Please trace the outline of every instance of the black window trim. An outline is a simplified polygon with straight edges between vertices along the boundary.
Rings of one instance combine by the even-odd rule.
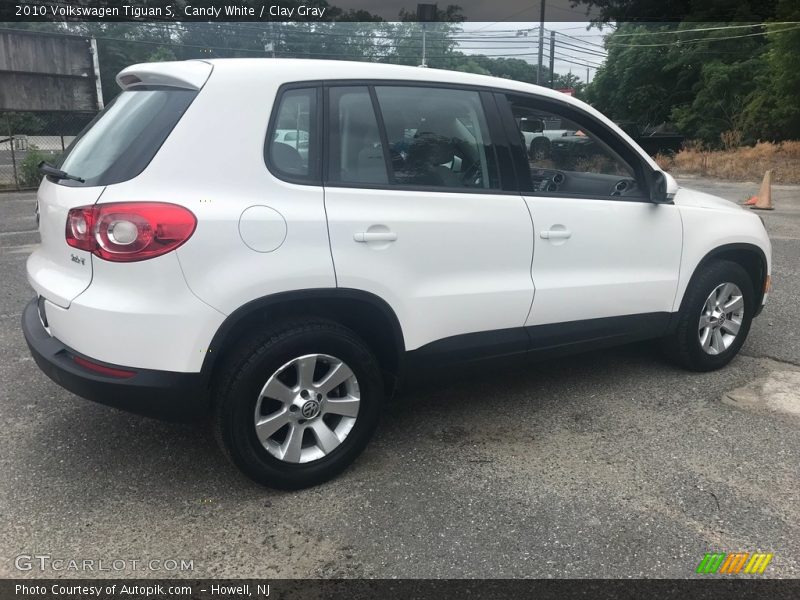
[[[495,156],[501,188],[506,193],[519,194],[517,167],[514,163],[514,154],[508,140],[507,133],[504,129],[500,110],[497,104],[495,94],[485,89],[480,92],[486,115],[487,122],[493,141],[497,138],[496,142],[492,144],[494,148]]]
[[[322,134],[324,124],[322,110],[323,101],[322,84],[321,80],[284,83],[278,88],[272,108],[264,143],[263,152],[264,161],[269,172],[278,179],[290,183],[302,185],[317,186],[322,186]],[[309,177],[297,177],[283,172],[275,166],[271,159],[269,149],[276,128],[279,109],[284,96],[287,92],[305,89],[313,90],[315,94],[315,123],[309,123]]]
[[[273,105],[264,146],[264,159],[270,173],[281,181],[302,185],[375,190],[494,195],[529,195],[537,197],[548,197],[534,189],[530,178],[526,151],[516,136],[516,127],[506,95],[515,95],[529,98],[544,109],[557,112],[566,111],[568,118],[590,130],[617,153],[633,170],[637,184],[644,196],[604,196],[560,193],[558,197],[633,202],[651,202],[648,192],[654,169],[614,131],[596,118],[570,103],[553,98],[546,98],[535,93],[491,86],[406,79],[374,79],[352,78],[348,79],[295,81],[284,83],[278,88]],[[330,182],[328,175],[327,145],[329,137],[329,123],[327,117],[330,87],[368,87],[378,122],[386,162],[392,162],[386,152],[385,127],[374,89],[377,86],[415,87],[472,91],[478,92],[495,152],[500,182],[500,189],[464,188],[405,185]],[[313,157],[314,178],[307,179],[290,177],[278,171],[270,162],[268,150],[282,96],[287,90],[316,88],[316,106],[317,131],[310,133],[309,141],[316,140],[316,152]],[[499,147],[505,147],[511,156],[510,166],[500,160]],[[386,173],[393,181],[393,169]],[[489,96],[494,97],[494,102],[488,103]],[[310,151],[309,158],[310,173],[312,156]]]
[[[514,164],[522,174],[518,179],[520,193],[534,197],[548,197],[650,203],[649,191],[652,169],[640,155],[612,129],[591,115],[572,104],[526,92],[511,90],[496,90],[495,95],[515,157]],[[641,195],[631,196],[623,196],[579,194],[560,192],[554,193],[535,190],[529,177],[530,169],[527,158],[527,151],[517,138],[517,127],[513,117],[507,95],[515,95],[529,99],[535,108],[550,112],[566,118],[590,131],[617,154],[634,172],[634,178]]]
[[[395,186],[394,169],[392,163],[392,159],[389,150],[389,143],[382,111],[379,104],[376,91],[374,86],[368,86],[367,88],[379,132],[384,160],[386,169],[387,181],[387,185]]]

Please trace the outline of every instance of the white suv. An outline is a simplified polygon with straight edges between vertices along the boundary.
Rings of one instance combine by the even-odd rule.
[[[135,65],[116,77],[123,91],[71,145],[59,167],[43,166],[48,175],[38,192],[42,244],[27,260],[28,279],[38,295],[23,314],[25,337],[40,368],[56,382],[83,397],[139,413],[180,420],[214,415],[219,440],[234,463],[252,478],[271,487],[294,488],[315,484],[340,472],[362,451],[375,427],[383,402],[409,373],[453,361],[559,354],[649,338],[662,338],[669,354],[687,368],[703,371],[723,367],[738,351],[768,295],[771,248],[759,217],[719,198],[681,188],[617,126],[589,106],[558,92],[514,81],[433,69],[311,60],[233,59]],[[542,156],[529,156],[519,123],[527,120],[555,121],[584,137]],[[303,151],[287,139],[308,141]]]

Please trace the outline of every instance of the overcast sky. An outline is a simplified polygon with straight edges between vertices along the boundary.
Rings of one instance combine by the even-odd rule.
[[[462,8],[462,13],[468,21],[488,23],[494,20],[514,25],[513,21],[531,21],[540,19],[540,4],[538,0],[422,0],[423,3],[437,4],[441,10],[449,4],[456,4]],[[363,9],[380,16],[387,21],[395,21],[401,9],[414,11],[419,0],[331,0],[331,4],[344,9]],[[587,11],[587,6],[581,5],[574,8],[571,5],[574,0],[544,0],[546,20],[553,21],[580,20],[588,20],[596,16],[599,12],[595,7]]]
[[[596,28],[587,31],[588,21],[600,15],[597,8],[588,9],[585,5],[571,6],[573,0],[496,0],[340,0],[331,2],[342,8],[362,8],[380,16],[388,21],[395,21],[401,10],[415,11],[418,2],[438,4],[440,9],[451,3],[459,5],[467,20],[462,24],[464,33],[481,39],[469,42],[461,42],[460,50],[468,54],[477,53],[496,56],[519,54],[518,58],[536,64],[538,60],[538,33],[532,31],[528,37],[489,40],[492,35],[513,35],[517,31],[523,31],[538,27],[542,1],[545,5],[545,27],[579,39],[561,38],[566,45],[560,47],[554,64],[555,72],[564,74],[571,72],[586,80],[587,74],[587,65],[600,65],[603,61],[604,48],[592,44],[602,44],[603,34]],[[546,34],[544,53],[544,64],[549,66],[549,30]],[[593,78],[597,67],[589,66],[589,78]]]
[[[469,37],[471,41],[460,41],[460,50],[467,54],[480,54],[510,57],[514,55],[533,64],[538,63],[538,21],[524,22],[463,22],[464,37]],[[610,32],[611,28],[607,26],[601,31],[594,27],[587,30],[588,22],[549,22],[545,21],[544,65],[549,67],[549,31],[557,31],[557,39],[565,45],[557,43],[555,71],[562,74],[571,72],[585,80],[588,67],[590,74],[590,79],[594,77],[596,67],[587,65],[598,65],[604,62],[602,45],[604,35]],[[517,32],[529,34],[516,36]]]

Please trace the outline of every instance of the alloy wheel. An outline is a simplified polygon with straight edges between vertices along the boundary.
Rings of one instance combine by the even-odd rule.
[[[737,284],[726,282],[717,286],[708,297],[701,312],[698,327],[698,338],[703,351],[712,355],[720,354],[729,348],[738,335],[744,318],[745,310],[743,294]]]
[[[360,403],[360,392],[357,378],[350,367],[341,360],[327,354],[310,354],[295,358],[286,363],[270,376],[260,393],[255,407],[254,422],[256,435],[264,448],[273,456],[282,461],[292,463],[305,463],[323,458],[339,447],[351,431],[357,420]]]

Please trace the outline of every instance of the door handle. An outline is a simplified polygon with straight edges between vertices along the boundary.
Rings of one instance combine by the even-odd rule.
[[[547,230],[539,232],[542,239],[568,239],[572,236],[571,231],[563,229],[559,230],[552,229],[554,230]]]
[[[393,232],[372,232],[368,231],[366,232],[358,232],[354,234],[354,241],[364,243],[381,241],[392,242],[397,240],[397,234]]]

